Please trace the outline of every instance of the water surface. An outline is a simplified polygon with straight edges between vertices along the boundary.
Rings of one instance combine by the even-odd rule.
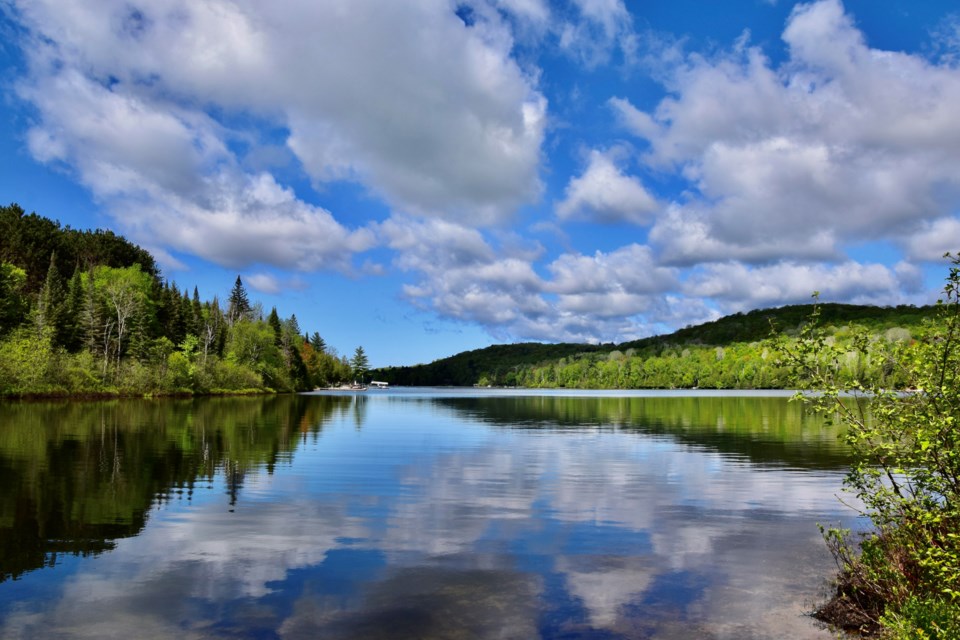
[[[418,389],[261,398],[1,404],[0,416],[0,637],[509,638],[831,638],[803,614],[818,599],[833,566],[815,523],[856,524],[836,498],[848,459],[834,432],[784,397],[736,394],[504,392]]]

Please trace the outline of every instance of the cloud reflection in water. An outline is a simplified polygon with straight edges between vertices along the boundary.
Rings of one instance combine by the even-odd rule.
[[[362,638],[701,637],[705,638],[830,637],[803,616],[833,566],[814,525],[850,517],[832,496],[840,489],[840,471],[759,467],[744,458],[658,436],[615,429],[559,429],[498,429],[451,404],[374,397],[365,401],[359,428],[349,411],[326,426],[318,439],[303,442],[287,468],[250,473],[232,513],[222,493],[211,493],[187,505],[172,503],[154,511],[142,535],[118,541],[116,551],[82,562],[51,602],[17,604],[3,623],[2,638],[27,637],[37,632],[64,637],[205,637]]]

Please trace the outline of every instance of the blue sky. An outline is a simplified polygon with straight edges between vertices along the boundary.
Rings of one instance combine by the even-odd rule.
[[[298,320],[344,354],[364,345],[373,365],[412,364],[495,343],[532,340],[622,342],[745,310],[807,301],[815,289],[827,300],[882,304],[934,301],[945,273],[944,252],[960,247],[960,9],[950,2],[729,0],[721,3],[680,0],[407,0],[403,2],[206,0],[151,1],[0,0],[0,111],[0,202],[12,202],[77,228],[111,228],[155,253],[168,280],[223,298],[240,273],[254,299]]]

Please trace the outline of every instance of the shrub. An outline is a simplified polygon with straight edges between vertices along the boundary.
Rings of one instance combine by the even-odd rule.
[[[957,622],[960,618],[960,428],[960,259],[954,258],[935,321],[928,323],[915,342],[870,340],[864,333],[853,338],[859,361],[881,361],[907,383],[910,392],[896,392],[864,381],[849,366],[848,350],[829,343],[817,325],[817,310],[795,344],[781,343],[780,352],[791,366],[800,388],[818,392],[798,396],[819,411],[846,424],[847,440],[855,459],[844,483],[863,503],[874,529],[856,540],[847,531],[829,530],[824,533],[840,567],[835,597],[820,610],[820,616],[839,626],[901,638],[958,638]]]

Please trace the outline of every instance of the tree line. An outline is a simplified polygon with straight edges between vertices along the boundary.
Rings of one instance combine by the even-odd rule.
[[[444,385],[515,386],[533,388],[619,389],[702,388],[742,389],[787,388],[793,384],[789,368],[777,357],[776,334],[789,341],[803,329],[815,307],[811,303],[734,314],[700,325],[681,329],[673,333],[619,344],[549,344],[527,343],[494,346],[466,352],[430,363],[411,367],[392,367],[375,370],[373,375],[392,384],[415,385]],[[845,356],[830,364],[844,381],[859,378],[897,387],[907,383],[897,371],[876,359],[862,357],[854,347],[854,337],[866,331],[874,341],[911,343],[924,332],[925,323],[935,315],[935,307],[902,305],[891,307],[826,303],[817,306],[819,317],[833,344],[846,347]]]
[[[227,300],[201,300],[197,287],[181,290],[175,282],[164,280],[151,254],[110,231],[77,231],[14,205],[0,208],[0,395],[141,395],[195,393],[204,394],[271,391],[286,392],[340,384],[366,375],[367,354],[359,346],[351,361],[327,345],[319,333],[302,331],[295,314],[283,319],[274,307],[266,314],[261,304],[251,302],[239,274]]]

